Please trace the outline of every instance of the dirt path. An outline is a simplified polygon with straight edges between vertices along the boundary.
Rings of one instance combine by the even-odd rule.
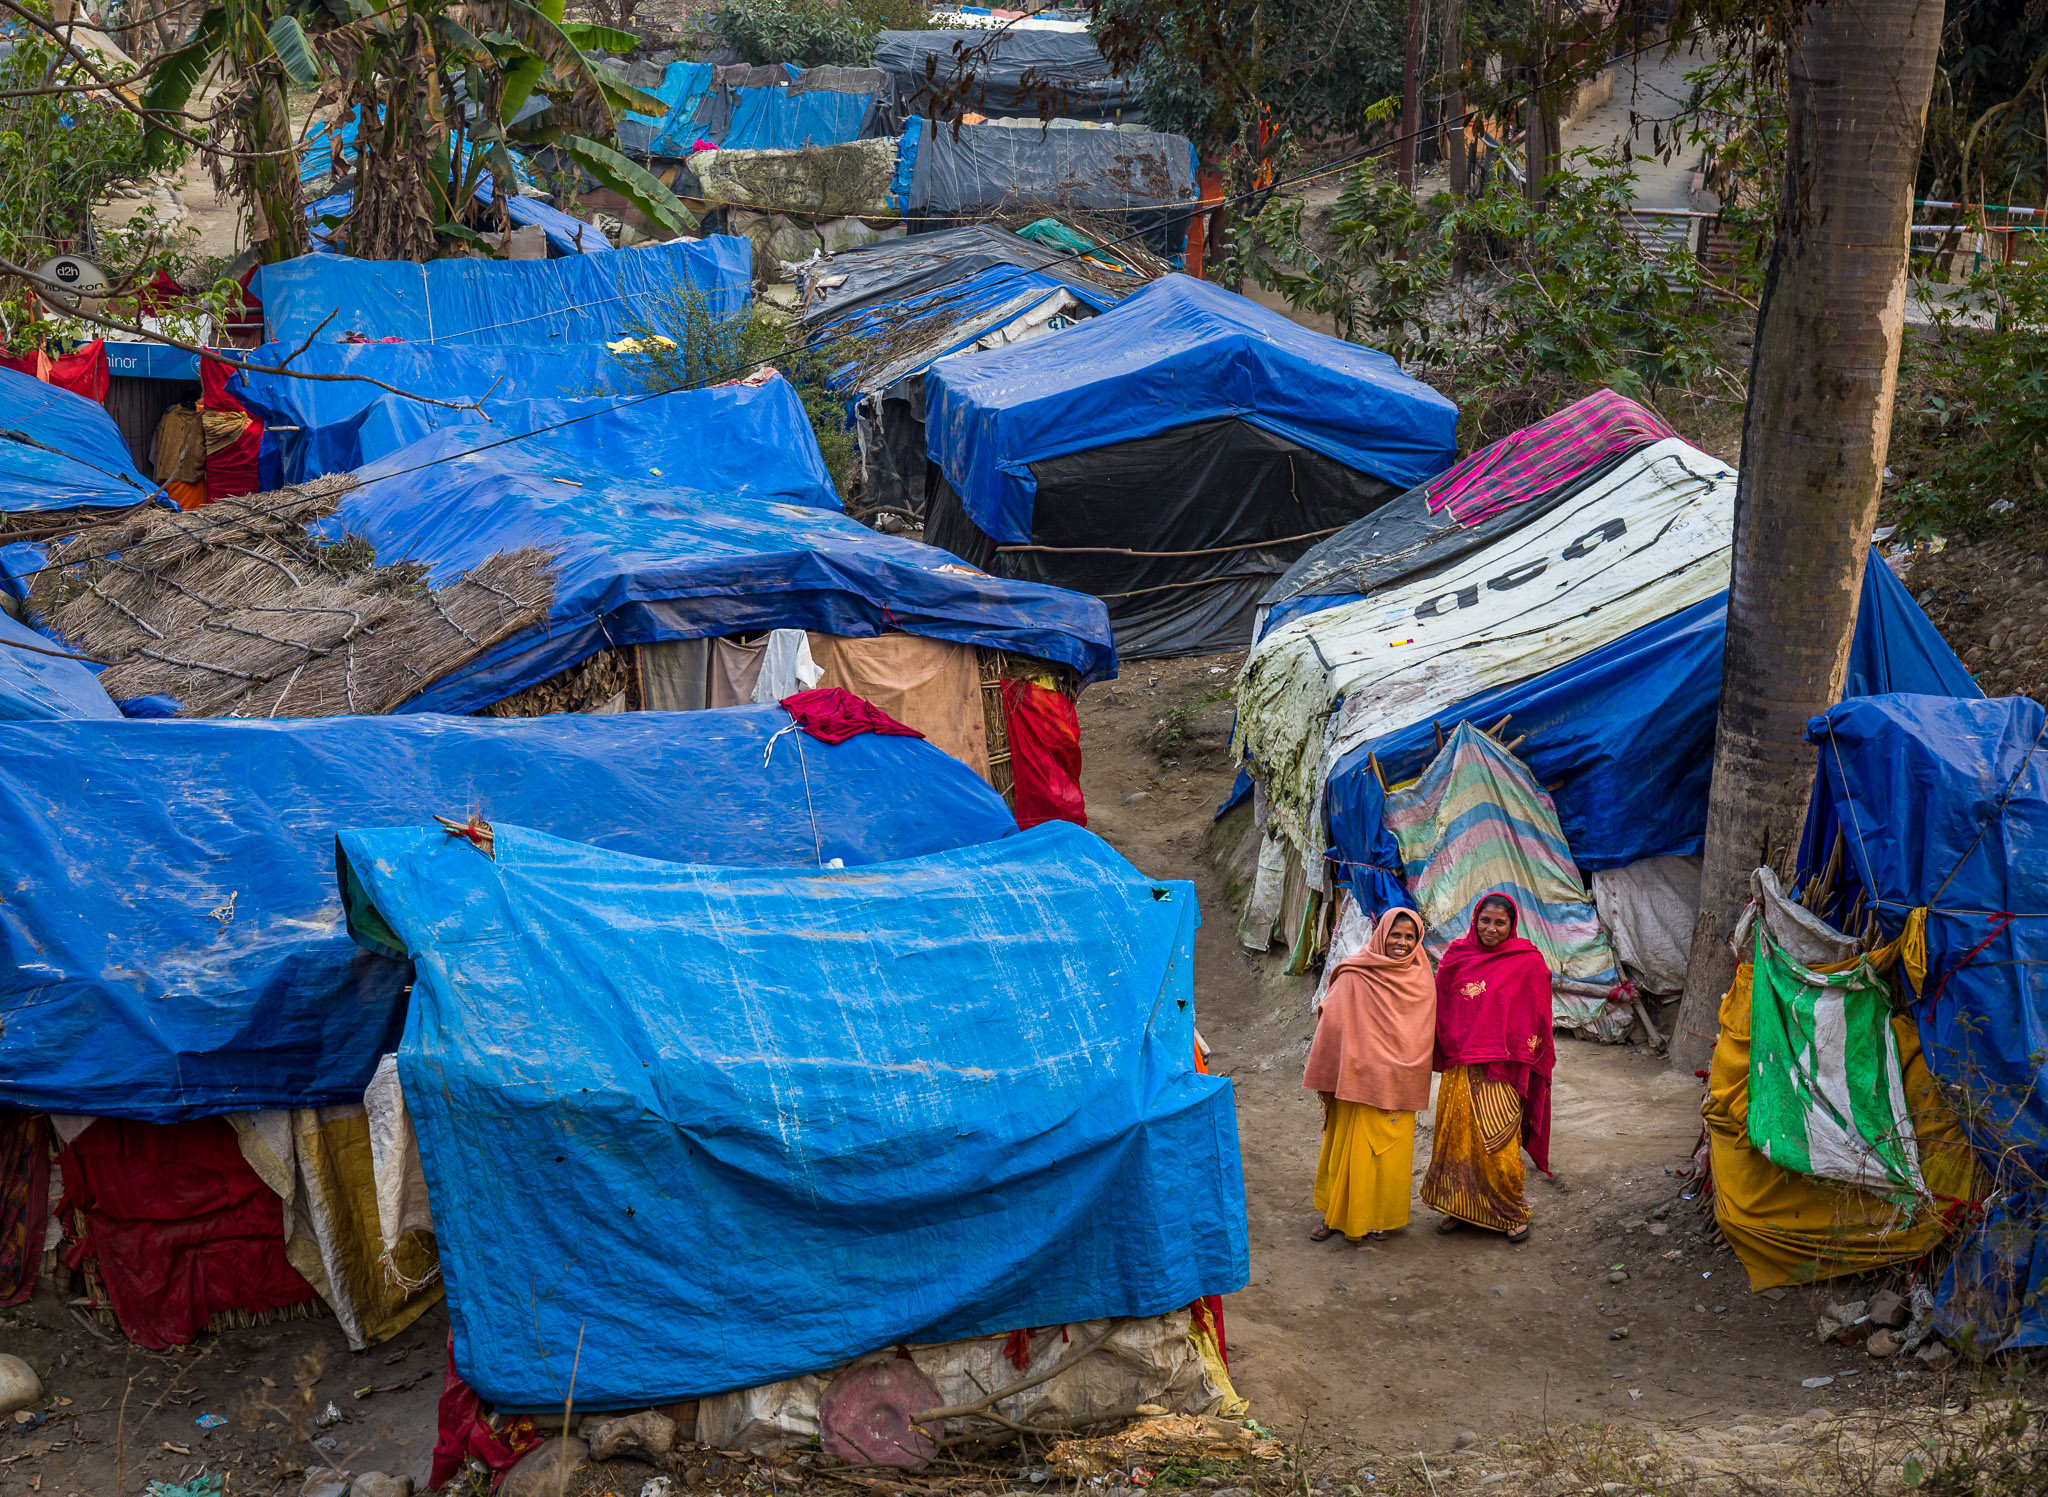
[[[1485,1233],[1441,1238],[1418,1201],[1410,1228],[1381,1245],[1362,1248],[1308,1240],[1320,1108],[1300,1086],[1313,984],[1237,947],[1235,917],[1203,846],[1211,814],[1231,783],[1221,755],[1191,742],[1170,768],[1150,746],[1162,718],[1227,686],[1242,656],[1127,664],[1122,681],[1090,688],[1081,702],[1090,826],[1152,875],[1193,879],[1205,916],[1197,947],[1197,1014],[1215,1068],[1236,1081],[1252,1251],[1251,1284],[1225,1302],[1235,1379],[1257,1416],[1283,1435],[1334,1450],[1444,1451],[1462,1431],[1494,1435],[1547,1418],[1657,1420],[1800,1414],[1879,1376],[1863,1354],[1817,1346],[1812,1329],[1823,1290],[1754,1297],[1735,1257],[1702,1238],[1709,1219],[1679,1196],[1699,1129],[1698,1084],[1646,1049],[1560,1041],[1552,1147],[1555,1181],[1531,1180],[1535,1234],[1519,1249]],[[1838,1374],[1827,1391],[1802,1389],[1803,1378]],[[1419,1130],[1415,1178],[1427,1164],[1428,1134]],[[1609,1283],[1612,1265],[1626,1264],[1627,1283]]]
[[[1816,1345],[1811,1328],[1826,1291],[1752,1297],[1736,1260],[1704,1241],[1705,1216],[1678,1197],[1699,1126],[1696,1084],[1644,1049],[1561,1045],[1552,1142],[1557,1181],[1531,1185],[1536,1232],[1519,1250],[1483,1233],[1437,1238],[1420,1204],[1409,1230],[1374,1248],[1308,1241],[1319,1109],[1298,1083],[1308,1038],[1311,983],[1237,947],[1234,917],[1205,847],[1212,811],[1230,785],[1220,742],[1239,656],[1127,665],[1124,680],[1090,688],[1081,706],[1090,825],[1151,875],[1192,879],[1206,920],[1197,942],[1197,1020],[1214,1050],[1211,1066],[1235,1080],[1250,1227],[1252,1281],[1226,1303],[1235,1380],[1258,1417],[1334,1473],[1373,1468],[1391,1478],[1418,1449],[1435,1459],[1468,1430],[1483,1437],[1464,1473],[1487,1493],[1518,1488],[1484,1485],[1496,1438],[1549,1425],[1607,1422],[1623,1436],[1681,1440],[1688,1461],[1714,1439],[1765,1452],[1744,1461],[1793,1460],[1827,1423],[1810,1417],[1871,1396],[1874,1383],[1909,1397],[1933,1390],[1922,1374],[1897,1375],[1854,1351]],[[268,1491],[282,1472],[324,1463],[426,1477],[445,1356],[447,1318],[438,1308],[395,1342],[354,1355],[329,1317],[225,1333],[164,1355],[86,1331],[46,1284],[30,1304],[0,1315],[0,1349],[24,1355],[45,1374],[48,1394],[66,1399],[44,1426],[0,1438],[0,1496],[132,1493],[145,1480],[179,1481],[203,1464],[230,1471],[234,1491]],[[1192,730],[1169,764],[1151,746],[1163,718],[1175,715]],[[1442,1469],[1419,1486],[1390,1478],[1365,1491],[1449,1494]],[[1801,1379],[1833,1374],[1829,1389],[1805,1390]],[[229,1423],[208,1431],[194,1421],[215,1412]],[[1418,1135],[1417,1178],[1427,1160],[1427,1132]],[[314,1422],[332,1404],[340,1423]],[[1631,1277],[1608,1282],[1617,1262]]]

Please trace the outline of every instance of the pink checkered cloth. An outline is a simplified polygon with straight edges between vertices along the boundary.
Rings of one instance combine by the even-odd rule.
[[[1659,416],[1634,401],[1604,389],[1472,454],[1430,483],[1425,490],[1428,507],[1434,514],[1447,509],[1460,524],[1473,525],[1503,510],[1549,495],[1607,457],[1678,435]]]

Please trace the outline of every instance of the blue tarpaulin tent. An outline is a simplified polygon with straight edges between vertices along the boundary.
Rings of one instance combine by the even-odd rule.
[[[33,720],[67,718],[118,718],[123,715],[99,683],[93,671],[79,660],[61,657],[64,647],[6,614],[0,612],[0,720]]]
[[[523,446],[601,468],[619,478],[649,477],[706,494],[742,496],[836,510],[842,507],[799,395],[787,382],[777,377],[757,386],[730,385],[650,396],[486,400],[481,409],[454,410],[386,394],[349,422],[354,444],[330,471],[361,469],[443,428],[466,427],[484,442],[518,441]],[[323,431],[304,439],[339,458],[343,434]]]
[[[2048,986],[2048,713],[2030,698],[1960,699],[1922,695],[1878,695],[1848,699],[1811,723],[1806,736],[1821,752],[1798,871],[1803,879],[1828,862],[1839,831],[1844,857],[1834,900],[1823,913],[1836,917],[1862,892],[1887,938],[1899,934],[1912,910],[1925,908],[1926,975],[1915,1009],[1926,1060],[1938,1077],[1971,1105],[1959,1109],[1973,1141],[1998,1177],[1987,1215],[1960,1249],[1940,1288],[1936,1326],[1952,1338],[1972,1329],[1977,1352],[2048,1345],[2048,1198],[2037,1184],[2048,1172]]]
[[[692,491],[691,487],[576,465],[561,454],[519,443],[476,452],[489,439],[473,427],[442,431],[370,467],[323,528],[368,539],[381,562],[425,562],[434,586],[500,552],[535,546],[554,552],[554,602],[548,621],[437,681],[401,711],[467,713],[579,663],[601,648],[792,626],[858,638],[893,630],[1010,650],[1069,665],[1086,681],[1113,675],[1115,656],[1106,617],[1098,601],[1062,590],[984,576],[937,548],[876,532],[840,514],[821,509]]]
[[[520,193],[508,197],[505,213],[514,227],[541,227],[550,250],[561,257],[613,253],[613,246],[597,226],[565,213],[531,195]],[[345,255],[347,230],[341,222],[352,209],[353,192],[343,191],[308,204],[309,257],[331,258]],[[487,177],[476,185],[475,196],[480,203],[492,203],[496,192]]]
[[[496,824],[495,858],[431,832],[350,830],[339,841],[352,928],[373,952],[400,943],[419,973],[398,1063],[432,1197],[459,1372],[499,1408],[558,1408],[573,1368],[578,1406],[638,1408],[828,1369],[872,1350],[1107,1317],[1159,1315],[1247,1282],[1249,1249],[1231,1082],[1195,1071],[1191,972],[1197,915],[1192,885],[1148,879],[1092,833],[1055,822],[1000,842],[849,872],[738,871],[659,863]]]
[[[316,343],[291,360],[292,370],[360,376],[342,380],[309,380],[285,374],[235,373],[230,390],[265,424],[264,451],[275,456],[282,482],[297,483],[328,473],[350,471],[357,462],[359,430],[375,405],[395,390],[444,402],[475,402],[512,390],[522,399],[568,400],[598,397],[605,392],[640,389],[642,381],[627,362],[600,343],[551,348]],[[297,347],[272,343],[245,356],[247,362],[274,367]]]
[[[740,865],[870,864],[998,838],[1015,831],[1003,802],[973,771],[920,740],[864,734],[832,748],[794,732],[780,707],[542,718],[342,717],[291,721],[191,720],[0,724],[0,844],[10,849],[7,899],[0,903],[0,1103],[35,1111],[81,1112],[158,1121],[255,1109],[357,1102],[379,1056],[397,1044],[408,968],[358,950],[345,933],[334,880],[333,838],[349,825],[432,825],[434,815],[503,817],[620,852]]]
[[[1036,483],[1030,464],[1222,417],[1236,417],[1403,489],[1447,467],[1455,454],[1456,406],[1400,369],[1387,355],[1301,328],[1282,315],[1205,282],[1174,274],[1154,282],[1105,314],[1058,336],[960,358],[935,371],[927,383],[927,447],[978,528],[999,542],[1030,543]]]
[[[1491,723],[1510,715],[1511,736],[1527,736],[1516,752],[1551,793],[1573,857],[1582,872],[1616,868],[1649,856],[1698,853],[1702,848],[1725,637],[1726,594],[1722,592],[1540,675],[1482,693],[1352,750],[1337,762],[1327,782],[1329,827],[1334,850],[1360,903],[1376,911],[1408,902],[1400,883],[1398,849],[1382,822],[1381,776],[1391,785],[1420,773],[1437,752],[1436,723]],[[1901,690],[1980,698],[1976,684],[1881,557],[1866,565],[1846,688],[1849,697]]]
[[[701,293],[712,316],[729,317],[746,309],[751,294],[752,250],[745,238],[719,235],[700,241],[681,240],[614,255],[519,261],[455,258],[418,263],[312,255],[261,267],[251,281],[251,292],[263,302],[267,338],[293,347],[315,334],[330,344],[353,332],[371,339],[394,337],[410,344],[486,344],[538,349],[603,342],[625,335],[654,299],[683,287]]]
[[[85,507],[125,507],[158,496],[161,489],[137,470],[126,442],[105,409],[92,400],[13,370],[0,369],[0,511],[15,513]]]
[[[736,89],[732,119],[716,143],[724,150],[790,150],[847,143],[862,138],[875,113],[878,101],[871,95],[820,90],[794,91],[785,86]]]
[[[620,150],[633,155],[650,154],[669,120],[687,121],[693,118],[699,101],[711,85],[714,69],[711,63],[684,61],[668,63],[661,85],[649,91],[669,106],[660,116],[629,111],[620,114],[616,129],[616,139]]]

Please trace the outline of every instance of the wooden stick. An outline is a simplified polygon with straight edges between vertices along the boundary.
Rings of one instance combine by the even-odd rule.
[[[1501,731],[1511,719],[1512,714],[1507,714],[1486,731],[1490,737],[1498,739]]]
[[[1504,746],[1506,751],[1511,753],[1525,741],[1528,735],[1523,733]]]
[[[911,1422],[917,1424],[935,1423],[947,1419],[987,1413],[995,1403],[1036,1386],[1073,1367],[1105,1343],[1122,1326],[1120,1319],[1081,1347],[1042,1372],[1014,1383],[971,1403],[930,1411],[913,1416]]]
[[[1639,994],[1632,998],[1631,1003],[1636,1015],[1644,1025],[1648,1036],[1653,1046],[1662,1047],[1665,1043],[1665,1039],[1649,1015],[1646,1004]]]
[[[1368,754],[1368,762],[1378,782],[1383,795],[1387,790],[1388,786],[1381,766],[1375,754]]]

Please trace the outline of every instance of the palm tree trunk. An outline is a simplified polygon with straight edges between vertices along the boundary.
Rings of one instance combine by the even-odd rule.
[[[1734,523],[1734,558],[1700,909],[1683,1003],[1669,1051],[1675,1065],[1692,1071],[1706,1066],[1718,1032],[1718,1006],[1736,966],[1727,942],[1755,867],[1790,861],[1816,762],[1802,735],[1806,722],[1839,699],[1887,450],[1902,329],[1913,189],[1943,17],[1941,0],[1833,0],[1810,5],[1788,57],[1789,139],[1773,247],[1754,348]]]

